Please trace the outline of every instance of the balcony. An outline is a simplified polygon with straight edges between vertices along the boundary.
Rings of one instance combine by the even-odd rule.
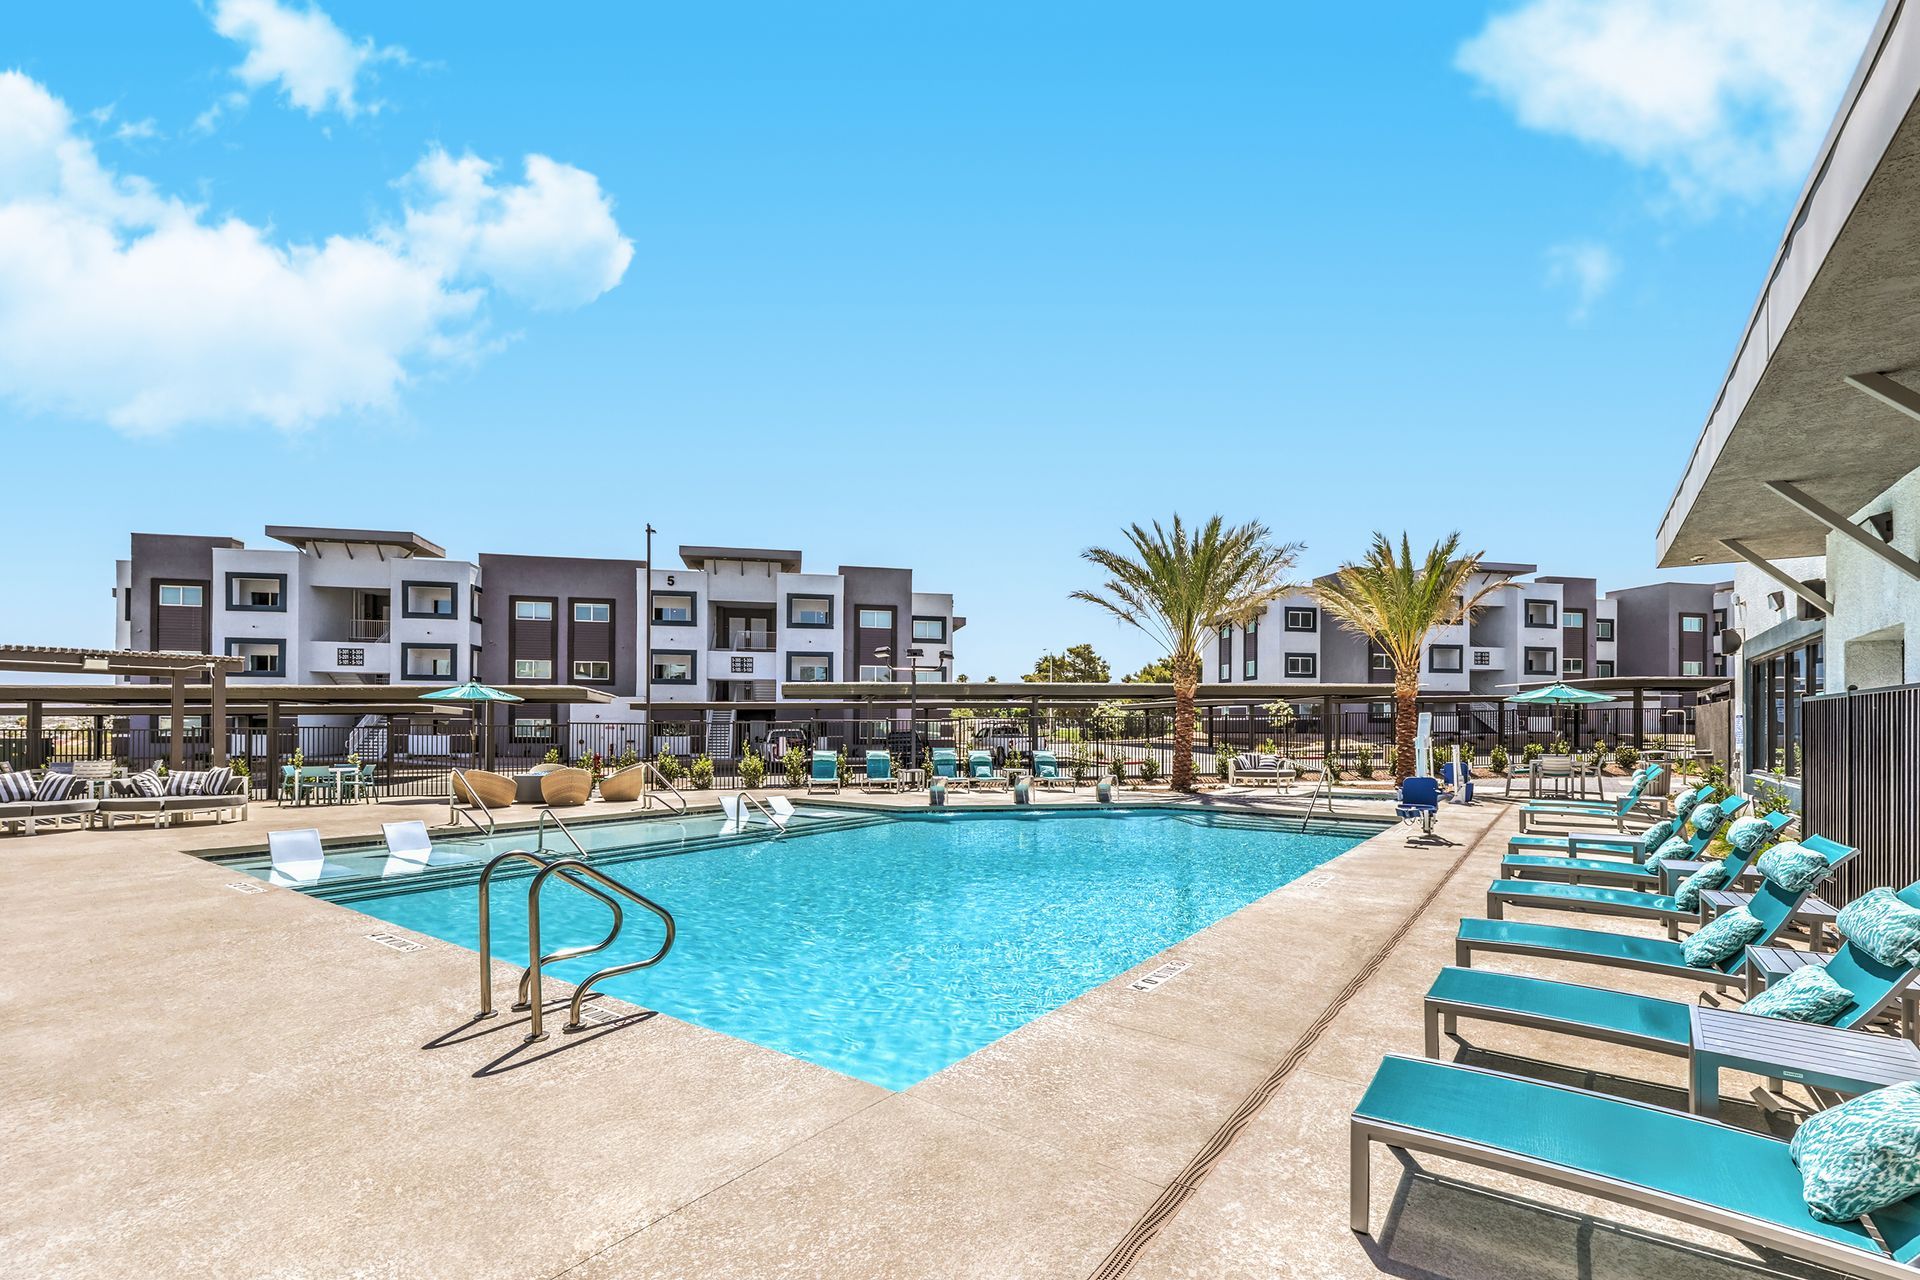
[[[347,639],[358,642],[373,643],[384,643],[390,640],[391,623],[387,620],[352,620],[347,625]]]
[[[714,646],[715,652],[756,653],[771,653],[775,651],[777,643],[777,634],[769,632],[744,632],[729,638],[724,637],[717,640]]]

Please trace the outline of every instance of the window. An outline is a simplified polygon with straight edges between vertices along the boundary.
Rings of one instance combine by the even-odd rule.
[[[158,589],[160,602],[161,606],[203,608],[204,592],[201,586],[193,585],[161,584]]]
[[[1525,626],[1534,628],[1551,627],[1557,624],[1557,607],[1555,601],[1530,599],[1525,601]]]
[[[1387,723],[1392,721],[1394,712],[1394,704],[1390,701],[1375,701],[1368,704],[1368,718],[1370,722],[1379,723]]]
[[[228,609],[235,611],[285,611],[286,575],[242,575],[229,573],[226,577]]]
[[[548,717],[516,717],[512,723],[512,737],[519,741],[552,741],[554,734],[554,721]]]
[[[1727,622],[1727,609],[1714,609],[1712,617],[1712,631],[1716,636],[1725,630]]]
[[[574,680],[584,682],[605,682],[611,679],[611,662],[594,660],[577,660],[572,663],[572,675]]]
[[[406,645],[402,644],[402,674],[404,679],[430,679],[441,678],[450,679],[455,676],[455,650],[449,646]]]
[[[1371,669],[1377,672],[1393,670],[1393,664],[1390,655],[1374,647],[1371,651]]]
[[[658,625],[694,625],[694,616],[696,597],[691,593],[680,592],[666,593],[656,592],[653,596],[653,622]]]
[[[573,620],[577,623],[608,623],[611,619],[611,605],[607,602],[575,602],[573,606]]]
[[[827,628],[833,626],[833,600],[831,596],[806,595],[789,595],[787,599],[788,626],[792,627],[815,628]]]
[[[407,582],[402,584],[403,615],[407,617],[426,618],[453,618],[457,616],[455,589],[452,584],[439,583]]]
[[[946,680],[946,673],[944,667],[939,668],[919,669],[915,671],[915,683],[927,683],[940,682]]]
[[[1552,676],[1558,674],[1558,655],[1555,649],[1527,647],[1524,652],[1524,673],[1528,675]]]
[[[553,602],[549,600],[517,599],[514,602],[514,616],[517,621],[551,621],[553,617]]]
[[[832,680],[832,657],[826,654],[793,654],[787,655],[787,682],[823,682]]]
[[[1615,637],[1615,620],[1610,618],[1598,618],[1595,623],[1595,636],[1598,641],[1613,641]]]
[[[1317,654],[1287,653],[1284,657],[1284,672],[1288,679],[1308,679],[1317,678]]]
[[[472,621],[477,622],[482,621],[481,611],[482,595],[482,589],[478,586],[473,586],[470,591],[470,605],[469,616]]]
[[[1615,676],[1616,666],[1615,660],[1599,659],[1595,661],[1595,677],[1606,678]]]
[[[204,716],[185,716],[182,721],[182,741],[204,741],[206,737]],[[172,718],[168,716],[155,717],[155,734],[161,739],[170,740],[172,736]]]
[[[1585,668],[1584,657],[1563,657],[1562,662],[1562,675],[1584,675]]]
[[[1562,610],[1562,626],[1569,629],[1583,629],[1586,625],[1586,611],[1582,609],[1569,609]]]
[[[1680,620],[1682,633],[1703,633],[1705,624],[1705,619],[1703,615],[1695,614],[1682,614]]]
[[[1464,669],[1464,658],[1463,645],[1430,645],[1429,650],[1429,671],[1436,673],[1461,673]]]
[[[228,639],[226,643],[226,653],[241,658],[244,664],[238,674],[249,676],[281,676],[285,674],[285,640],[242,640]]]
[[[943,643],[947,640],[947,619],[943,617],[929,617],[915,616],[912,621],[912,638],[916,641]]]
[[[1289,607],[1284,610],[1284,629],[1290,631],[1311,632],[1317,630],[1317,609],[1309,607]]]
[[[862,608],[857,611],[858,627],[865,629],[892,631],[894,624],[894,617],[891,609]]]
[[[514,675],[516,680],[548,680],[552,678],[553,665],[551,659],[517,659],[514,663]]]
[[[1681,675],[1686,676],[1702,676],[1704,672],[1704,663],[1697,660],[1686,660],[1681,662]]]
[[[859,668],[858,680],[870,682],[883,682],[892,680],[892,669],[886,665],[864,665]]]
[[[1218,679],[1222,682],[1230,682],[1233,674],[1232,653],[1232,638],[1233,630],[1231,625],[1223,625],[1217,628],[1218,642]]]
[[[687,651],[655,651],[652,661],[652,682],[658,684],[695,684],[695,668],[694,653]]]

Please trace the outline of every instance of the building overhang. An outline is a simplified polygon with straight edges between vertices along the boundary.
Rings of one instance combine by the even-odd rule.
[[[433,686],[273,684],[265,682],[226,685],[226,697],[231,707],[276,705],[285,710],[344,715],[349,708],[360,713],[410,713],[425,716],[461,715],[477,704],[422,701],[422,695]],[[165,710],[172,694],[168,683],[92,685],[22,684],[0,685],[0,706],[23,705],[113,707],[123,714],[146,706]],[[528,703],[549,704],[612,703],[617,699],[607,691],[574,685],[510,684],[498,687]],[[185,692],[189,706],[207,702],[210,695],[209,685],[188,685]]]
[[[358,546],[372,547],[381,552],[392,551],[403,557],[445,558],[445,549],[414,532],[321,527],[272,525],[265,528],[266,536],[306,552],[324,554],[324,547],[330,545],[346,548]]]
[[[782,572],[797,573],[801,571],[802,553],[797,550],[690,545],[682,545],[677,550],[687,569],[701,570],[711,561],[769,562],[776,564]]]
[[[1920,11],[1888,0],[1803,190],[1734,357],[1657,534],[1658,563],[1664,567],[1733,561],[1727,538],[1766,560],[1824,555],[1829,526],[1769,486],[1782,481],[1850,517],[1920,462],[1920,244],[1913,211],[1920,208]]]

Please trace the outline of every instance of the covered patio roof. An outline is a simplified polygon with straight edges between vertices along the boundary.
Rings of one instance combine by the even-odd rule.
[[[1887,0],[1776,253],[1733,360],[1657,534],[1658,562],[1662,567],[1823,555],[1837,519],[1853,529],[1852,515],[1920,463],[1920,244],[1914,220],[1920,197],[1920,14],[1897,0]]]

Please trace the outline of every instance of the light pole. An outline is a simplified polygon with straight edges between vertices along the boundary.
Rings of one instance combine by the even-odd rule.
[[[652,674],[651,658],[652,594],[653,569],[652,560],[652,540],[655,529],[649,522],[645,527],[645,581],[642,606],[644,635],[641,661],[643,688],[643,717],[642,758],[652,758],[651,698]]]
[[[933,664],[923,665],[917,660],[924,656],[924,650],[917,647],[907,649],[905,655],[909,660],[906,666],[895,666],[891,664],[892,652],[891,646],[879,646],[874,651],[874,656],[887,660],[890,672],[906,671],[909,676],[911,747],[909,768],[919,768],[919,757],[920,737],[917,708],[917,695],[918,673],[924,670],[943,671],[942,663],[954,658],[952,651],[942,650],[938,655],[938,660]]]

